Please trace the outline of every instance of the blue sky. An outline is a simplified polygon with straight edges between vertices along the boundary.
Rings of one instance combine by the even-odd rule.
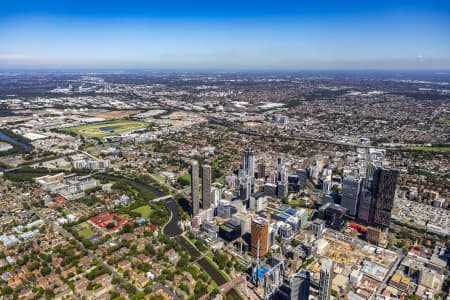
[[[367,0],[327,1],[323,0],[307,1],[170,1],[145,1],[129,0],[125,1],[67,0],[52,1],[40,0],[1,0],[0,5],[0,68],[121,68],[266,70],[339,69],[450,69],[450,1],[427,0],[419,1],[410,0],[372,1]]]

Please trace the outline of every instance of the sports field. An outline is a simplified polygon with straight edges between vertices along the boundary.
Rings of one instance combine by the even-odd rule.
[[[124,119],[120,119],[122,120],[117,120],[101,122],[97,122],[73,127],[64,128],[63,131],[68,132],[72,132],[85,137],[94,138],[102,138],[110,136],[119,135],[125,133],[130,132],[148,127],[150,125],[146,122]]]
[[[142,206],[132,211],[138,213],[144,218],[148,218],[150,215],[152,210],[150,206],[146,205],[144,206]]]

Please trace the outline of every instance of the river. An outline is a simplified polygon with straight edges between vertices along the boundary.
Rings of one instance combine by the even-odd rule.
[[[20,141],[10,136],[5,134],[4,132],[0,131],[0,140],[16,145],[21,147],[25,150],[23,151],[29,152],[33,150],[33,146],[30,146],[32,145]]]
[[[187,250],[194,259],[198,259],[198,263],[209,275],[219,286],[226,283],[227,279],[217,270],[215,266],[210,263],[206,258],[200,258],[202,254],[186,240],[184,236],[181,235],[182,232],[178,225],[180,220],[177,206],[173,198],[169,198],[166,202],[168,208],[171,212],[171,218],[165,227],[163,233],[170,237],[175,237],[175,239],[183,248]],[[164,196],[162,192],[157,190],[152,187],[137,181],[128,179],[127,181],[131,184],[134,184],[146,189],[151,192],[155,194],[159,197]]]
[[[217,284],[219,286],[227,282],[227,279],[217,270],[215,266],[210,263],[206,258],[200,258],[202,254],[186,240],[184,236],[181,235],[182,232],[179,226],[180,217],[178,212],[178,208],[174,199],[171,197],[165,201],[168,208],[171,212],[171,218],[164,228],[163,233],[170,237],[174,237],[177,242],[195,259],[198,259],[198,263],[204,271],[206,271],[209,275]],[[153,193],[158,197],[167,196],[164,193],[148,185],[138,181],[131,179],[117,176],[109,175],[110,178],[125,180],[130,184],[143,188]],[[15,170],[16,173],[21,173],[20,170]]]

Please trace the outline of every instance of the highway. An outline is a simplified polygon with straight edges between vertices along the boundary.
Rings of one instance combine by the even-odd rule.
[[[236,131],[240,133],[249,135],[258,136],[265,138],[272,138],[289,140],[298,141],[310,141],[320,143],[331,144],[343,146],[347,146],[363,148],[368,148],[372,147],[372,146],[353,143],[343,142],[332,140],[315,138],[311,137],[294,137],[279,135],[270,135],[259,133],[243,127],[237,124],[227,120],[208,116],[207,118],[209,122],[218,124],[227,127]]]

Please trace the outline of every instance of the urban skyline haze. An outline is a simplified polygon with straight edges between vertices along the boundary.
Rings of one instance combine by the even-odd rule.
[[[313,1],[284,1],[280,2],[264,1],[194,1],[136,1],[119,2],[83,1],[1,1],[0,6],[0,68],[143,68],[253,70],[351,69],[450,69],[450,1]]]

